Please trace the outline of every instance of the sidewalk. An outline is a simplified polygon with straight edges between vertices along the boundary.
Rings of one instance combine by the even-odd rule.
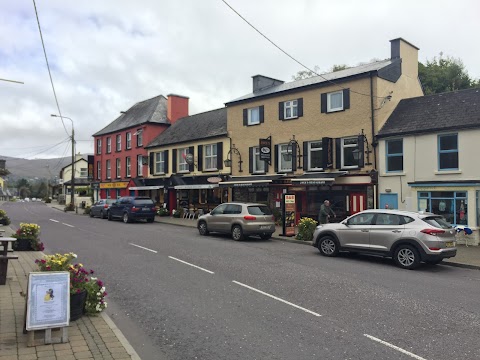
[[[120,331],[104,312],[95,317],[84,316],[76,321],[71,322],[68,330],[69,342],[63,343],[27,347],[27,341],[28,335],[22,333],[25,320],[25,297],[23,296],[26,292],[28,273],[37,270],[34,260],[42,258],[43,252],[15,252],[14,254],[19,256],[19,260],[10,260],[8,264],[7,281],[6,285],[0,286],[0,360],[16,360],[39,359],[44,360],[57,359],[61,360],[80,359],[140,359],[139,357]],[[6,231],[5,237],[13,232],[9,227],[3,226]],[[37,331],[34,339],[41,339],[42,331]],[[52,337],[57,336],[52,330]]]

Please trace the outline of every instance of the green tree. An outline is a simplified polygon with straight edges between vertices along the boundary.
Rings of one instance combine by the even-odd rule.
[[[423,87],[425,95],[433,94],[470,88],[480,85],[478,81],[470,77],[461,59],[448,56],[443,58],[441,52],[439,57],[434,57],[433,60],[427,60],[425,65],[419,62],[419,77]]]
[[[320,70],[319,66],[315,65],[313,71],[307,70],[298,71],[297,74],[292,76],[292,80],[300,80],[313,77],[318,75]],[[327,72],[322,72],[321,74],[329,73],[347,69],[350,67],[345,64],[340,64],[336,65],[333,65],[331,69]]]
[[[17,182],[16,186],[19,192],[20,198],[22,198],[29,197],[31,193],[31,186],[29,182],[26,179],[22,178]]]

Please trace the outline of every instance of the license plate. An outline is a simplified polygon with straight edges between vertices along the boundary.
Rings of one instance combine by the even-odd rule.
[[[151,209],[146,207],[141,210],[145,211],[149,211]]]
[[[270,230],[271,228],[271,226],[262,225],[264,226],[260,226],[260,230]]]
[[[448,247],[454,247],[455,246],[455,242],[446,242],[445,246]]]

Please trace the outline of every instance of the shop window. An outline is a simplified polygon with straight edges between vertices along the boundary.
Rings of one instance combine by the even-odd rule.
[[[420,192],[418,195],[418,210],[431,212],[435,214],[442,215],[447,221],[453,225],[467,225],[468,201],[467,192],[433,191],[431,192]]]
[[[458,170],[458,163],[459,165],[458,156],[458,134],[450,134],[446,135],[438,135],[438,170]]]
[[[403,171],[403,139],[396,139],[392,140],[386,141],[386,164],[387,172],[399,172]]]
[[[111,198],[111,194],[110,189],[107,189],[105,190],[106,194],[106,198],[109,199]]]
[[[309,163],[308,166],[308,170],[322,170],[322,156],[323,150],[322,145],[322,141],[314,141],[308,143],[308,152],[309,150],[308,159]]]

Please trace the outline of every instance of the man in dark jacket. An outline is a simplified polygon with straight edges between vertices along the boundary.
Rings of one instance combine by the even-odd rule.
[[[332,209],[331,208],[330,201],[326,199],[322,205],[321,204],[318,220],[320,224],[325,224],[329,222],[329,218],[331,217],[335,217],[336,216]]]

